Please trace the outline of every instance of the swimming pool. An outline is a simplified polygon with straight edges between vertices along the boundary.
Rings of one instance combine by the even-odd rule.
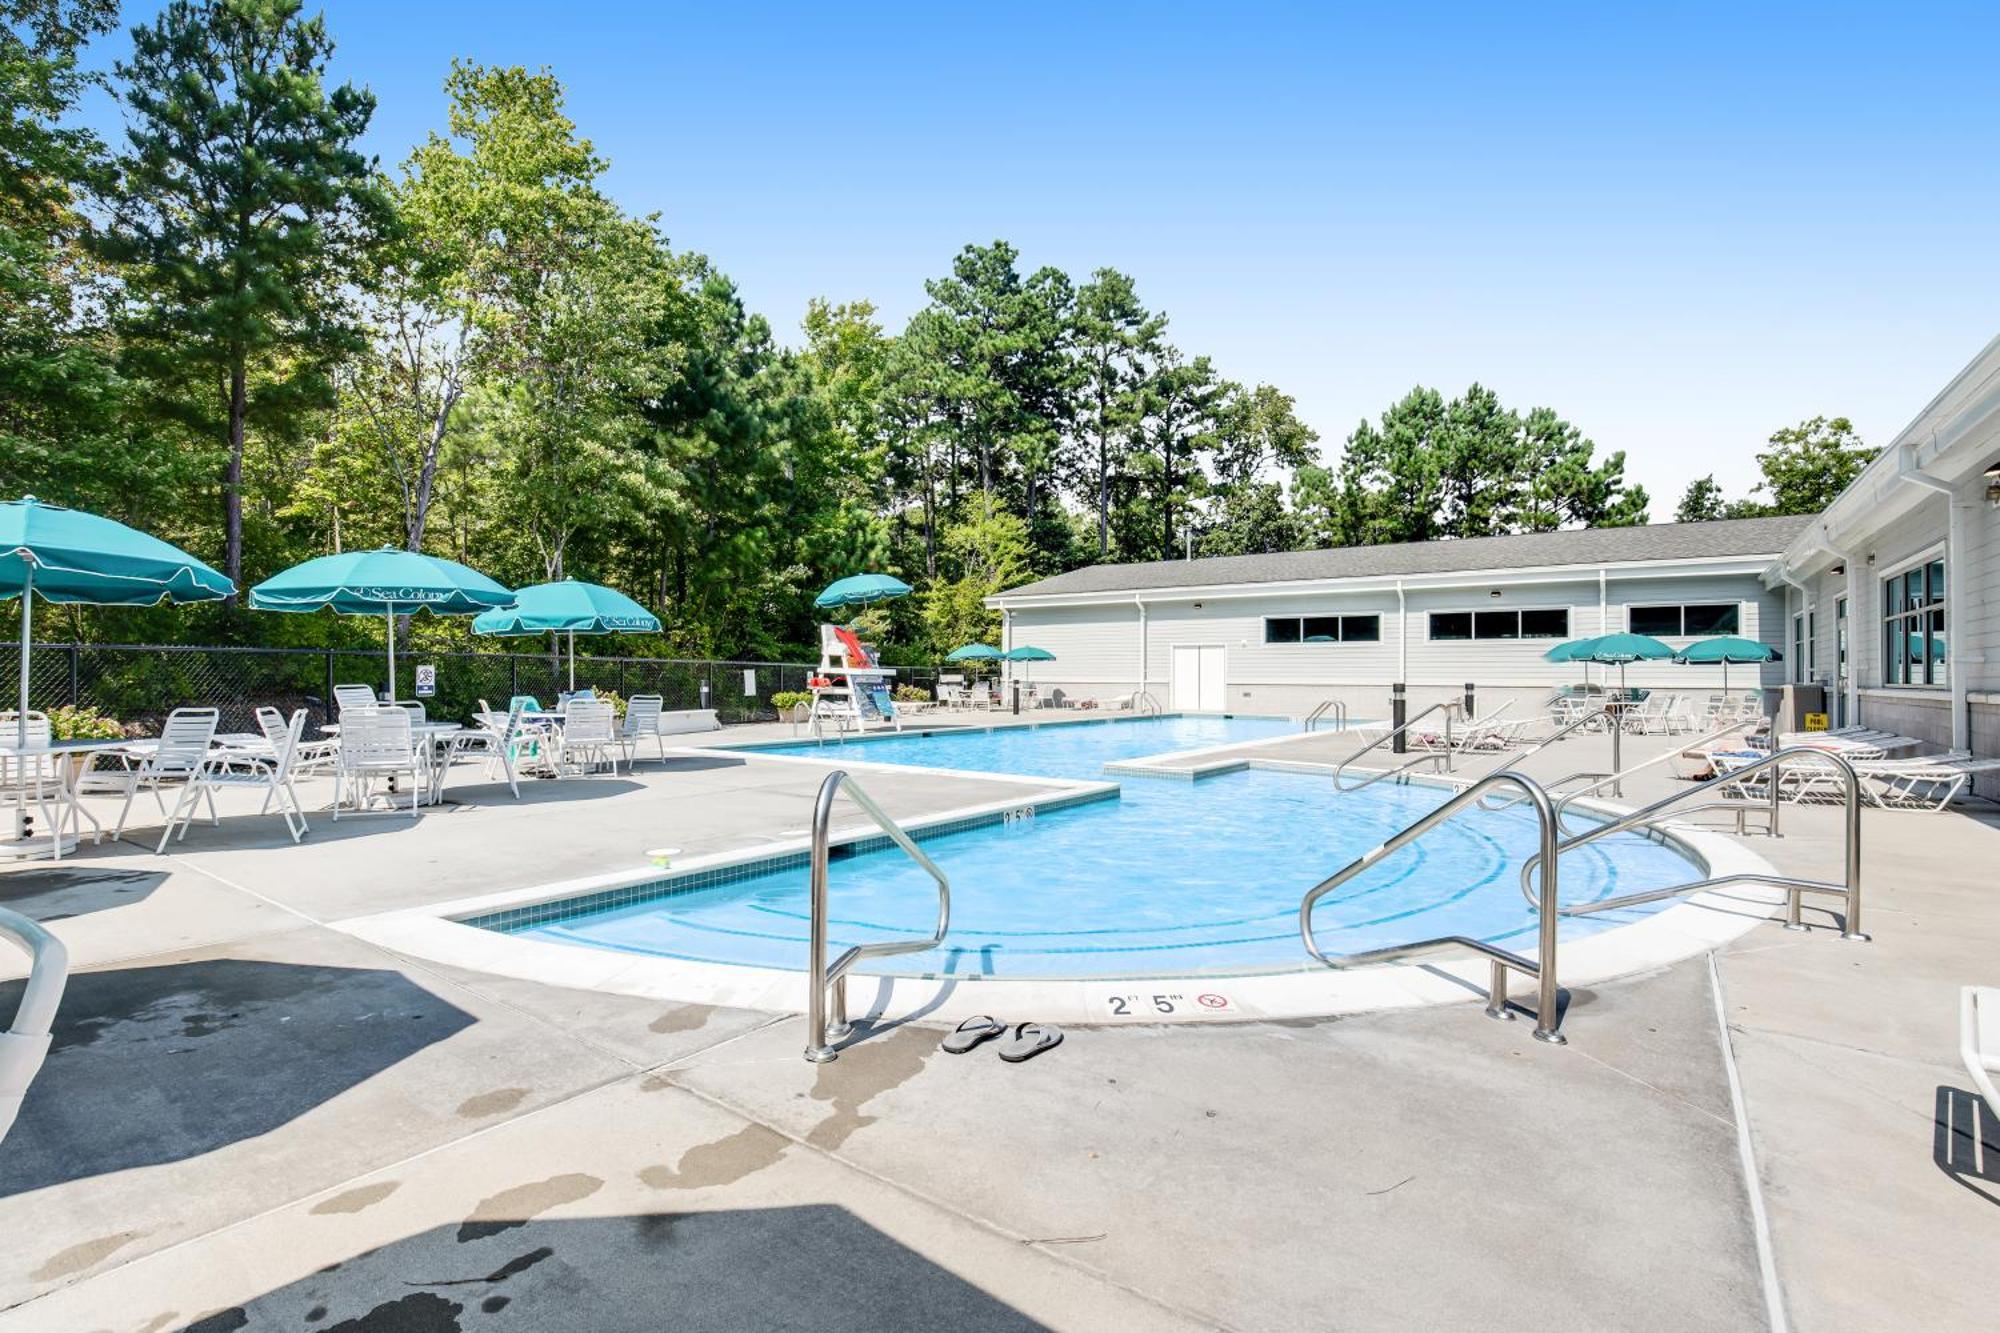
[[[1119,797],[926,838],[923,846],[952,879],[951,935],[938,950],[875,960],[857,971],[880,975],[1053,979],[1261,974],[1306,968],[1296,923],[1300,897],[1324,877],[1450,797],[1438,786],[1385,784],[1338,794],[1324,776],[1252,770],[1201,780],[1127,777]],[[1536,821],[1522,811],[1468,811],[1359,877],[1319,905],[1314,919],[1323,948],[1345,953],[1437,935],[1464,934],[1532,950],[1536,922],[1517,889],[1518,866],[1535,849]],[[805,868],[795,864],[713,885],[507,928],[521,937],[667,958],[788,970],[804,967],[808,919]],[[1170,717],[1135,721],[899,736],[838,746],[786,745],[770,751],[821,758],[1094,779],[1111,760],[1284,734],[1297,723],[1265,718]],[[935,913],[935,887],[907,857],[890,850],[835,858],[829,869],[833,947],[929,933]],[[1564,856],[1562,898],[1575,902],[1696,879],[1700,869],[1673,846],[1620,834]],[[1564,920],[1565,940],[1592,934],[1658,910],[1658,906]]]

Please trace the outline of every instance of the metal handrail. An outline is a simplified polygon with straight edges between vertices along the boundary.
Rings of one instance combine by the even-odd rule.
[[[944,872],[845,770],[835,770],[824,779],[816,800],[811,831],[808,1032],[807,1060],[816,1063],[832,1062],[839,1054],[827,1039],[845,1036],[851,1029],[846,1016],[846,976],[853,965],[863,959],[923,951],[941,945],[948,931],[950,914],[950,884]],[[929,938],[853,945],[829,965],[826,960],[828,925],[828,872],[830,827],[834,798],[845,783],[852,799],[888,837],[937,883],[940,910],[934,934]]]
[[[0,1032],[0,1140],[4,1139],[15,1120],[27,1089],[42,1065],[51,1042],[50,1030],[66,985],[69,970],[67,950],[62,942],[33,920],[0,907],[0,936],[18,942],[30,956],[32,966],[10,1028]]]
[[[1333,780],[1337,791],[1345,793],[1361,790],[1382,780],[1397,776],[1420,763],[1429,762],[1441,764],[1441,771],[1451,770],[1454,753],[1452,742],[1452,719],[1461,707],[1460,700],[1448,700],[1429,706],[1397,727],[1365,745],[1341,761],[1334,771]],[[1427,750],[1395,768],[1372,773],[1362,781],[1351,786],[1343,781],[1345,770],[1356,761],[1376,749],[1391,742],[1429,714],[1438,711],[1445,712],[1445,744],[1442,751]]]
[[[1326,966],[1341,969],[1398,960],[1431,953],[1467,950],[1490,959],[1488,1017],[1509,1018],[1506,971],[1510,968],[1536,979],[1538,987],[1535,1038],[1555,1045],[1567,1043],[1561,1034],[1557,972],[1557,876],[1553,869],[1542,888],[1543,904],[1538,933],[1538,958],[1532,960],[1482,940],[1454,934],[1345,955],[1328,956],[1318,946],[1312,927],[1312,910],[1320,899],[1358,874],[1417,839],[1467,805],[1477,802],[1490,787],[1505,785],[1516,787],[1537,809],[1541,852],[1551,867],[1557,867],[1558,834],[1548,796],[1534,780],[1510,769],[1486,776],[1335,873],[1306,894],[1301,903],[1299,921],[1302,940],[1309,955]]]
[[[1309,714],[1304,723],[1304,731],[1309,733],[1315,731],[1318,722],[1330,711],[1334,717],[1334,724],[1337,731],[1348,730],[1349,710],[1343,699],[1329,699],[1323,701]]]
[[[1802,759],[1831,766],[1842,779],[1844,790],[1844,880],[1841,884],[1772,874],[1744,873],[1710,878],[1688,884],[1647,890],[1569,907],[1556,906],[1560,915],[1586,915],[1740,883],[1762,883],[1787,890],[1786,929],[1805,930],[1801,921],[1802,895],[1810,891],[1844,898],[1842,938],[1858,941],[1870,940],[1861,926],[1861,781],[1850,763],[1836,754],[1808,747],[1794,747],[1776,752],[1716,780],[1733,784],[1766,769],[1781,770],[1785,763]],[[1520,887],[1529,904],[1546,915],[1551,896],[1544,890],[1538,895],[1530,884],[1537,863],[1554,869],[1562,853],[1630,828],[1654,825],[1662,811],[1705,791],[1704,787],[1676,793],[1559,842],[1553,852],[1539,852],[1521,866]],[[1770,778],[1773,834],[1777,828],[1775,811],[1780,801],[1780,773],[1774,771]]]
[[[1134,712],[1141,715],[1159,715],[1163,710],[1157,698],[1148,690],[1141,689],[1134,694]]]
[[[1672,746],[1653,758],[1612,773],[1579,772],[1570,774],[1548,785],[1552,787],[1560,786],[1580,778],[1596,779],[1584,786],[1561,794],[1556,798],[1555,809],[1559,825],[1570,803],[1608,785],[1617,784],[1621,786],[1623,778],[1667,762],[1694,747],[1700,746],[1742,729],[1740,724],[1733,724],[1682,745]],[[1777,830],[1774,822],[1772,832],[1775,837]]]

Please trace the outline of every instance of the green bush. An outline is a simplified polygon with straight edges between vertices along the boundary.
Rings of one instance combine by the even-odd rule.
[[[793,707],[808,705],[812,702],[812,696],[809,692],[791,691],[780,691],[771,695],[771,704],[782,714],[789,712]]]
[[[126,730],[117,720],[88,707],[59,706],[48,712],[53,740],[108,740],[123,739]]]
[[[928,702],[931,698],[930,691],[922,687],[911,684],[899,684],[894,688],[893,697],[898,702]]]

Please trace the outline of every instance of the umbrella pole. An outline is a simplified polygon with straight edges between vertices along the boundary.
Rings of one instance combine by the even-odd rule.
[[[392,603],[385,611],[385,622],[387,653],[388,679],[386,700],[390,703],[394,703],[396,696],[396,653],[394,619],[394,608]]]
[[[575,693],[575,634],[573,630],[568,632],[568,687],[571,693]]]
[[[21,632],[19,674],[19,701],[17,715],[16,762],[20,767],[20,780],[17,785],[16,840],[26,839],[27,819],[26,813],[27,715],[29,710],[31,631],[31,614],[35,565],[32,560],[24,560],[25,574],[21,598]]]

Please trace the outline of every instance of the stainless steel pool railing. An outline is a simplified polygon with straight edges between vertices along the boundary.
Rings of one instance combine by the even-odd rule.
[[[65,988],[69,970],[67,952],[64,944],[34,920],[0,907],[0,937],[19,943],[30,955],[30,970],[10,1027],[0,1031],[0,1141],[4,1139],[15,1120],[28,1087],[43,1063],[51,1042],[50,1030]]]
[[[1716,780],[1734,784],[1760,773],[1768,773],[1769,799],[1774,812],[1782,798],[1782,772],[1786,764],[1803,761],[1832,767],[1844,788],[1843,882],[1839,883],[1763,873],[1741,873],[1709,878],[1686,884],[1646,890],[1573,906],[1554,908],[1559,915],[1586,915],[1686,895],[1735,884],[1763,884],[1787,890],[1786,929],[1806,930],[1801,920],[1803,893],[1819,893],[1843,898],[1842,938],[1855,941],[1870,940],[1861,929],[1862,902],[1860,781],[1851,764],[1839,755],[1806,746],[1780,750]],[[1561,854],[1628,829],[1646,828],[1658,835],[1656,825],[1665,811],[1707,791],[1706,787],[1677,793],[1559,841],[1553,850],[1546,848],[1522,864],[1519,887],[1530,904],[1546,918],[1552,898],[1545,883],[1538,891],[1533,881],[1536,866],[1556,867]],[[1718,804],[1709,802],[1683,809],[1689,814]]]
[[[1591,779],[1586,785],[1556,794],[1555,806],[1559,826],[1570,804],[1605,787],[1619,784],[1621,779],[1667,762],[1692,750],[1728,735],[1742,730],[1741,724],[1733,724],[1681,745],[1674,746],[1652,758],[1613,773],[1583,772],[1572,773],[1548,785],[1553,789],[1581,779]],[[1698,808],[1739,808],[1740,803],[1718,802],[1688,808],[1687,814]],[[1778,821],[1775,813],[1771,819],[1771,836],[1779,836]]]
[[[940,945],[948,933],[950,914],[950,884],[944,872],[844,769],[829,773],[818,791],[811,829],[810,876],[809,982],[806,1060],[816,1063],[833,1061],[838,1053],[828,1040],[845,1036],[852,1029],[847,1017],[845,976],[862,959],[922,951]],[[936,882],[940,901],[936,929],[929,938],[881,942],[851,946],[831,963],[827,963],[829,838],[834,800],[844,785],[850,799],[906,854]]]
[[[1341,761],[1333,775],[1334,784],[1338,792],[1357,792],[1382,780],[1398,776],[1417,765],[1428,762],[1438,765],[1440,771],[1450,771],[1455,753],[1452,736],[1452,721],[1462,706],[1459,700],[1449,700],[1431,705],[1380,737],[1367,743]],[[1344,775],[1349,766],[1366,755],[1406,733],[1422,719],[1435,712],[1444,712],[1444,745],[1442,750],[1428,749],[1393,768],[1369,772],[1367,777],[1351,785],[1346,782]]]
[[[1144,716],[1153,716],[1161,714],[1163,710],[1157,698],[1148,690],[1140,689],[1133,697],[1133,710],[1136,714]]]
[[[1469,952],[1486,957],[1490,963],[1487,1016],[1509,1020],[1507,971],[1512,968],[1537,981],[1535,1038],[1550,1044],[1567,1043],[1560,1031],[1559,989],[1557,971],[1557,829],[1553,808],[1545,791],[1534,780],[1510,769],[1486,776],[1327,878],[1305,895],[1300,906],[1299,928],[1306,951],[1324,966],[1343,969],[1443,952]],[[1444,936],[1344,955],[1326,955],[1317,944],[1311,914],[1319,900],[1373,865],[1416,840],[1469,805],[1478,804],[1489,790],[1510,785],[1535,807],[1539,823],[1539,858],[1552,869],[1542,883],[1537,958],[1530,959],[1485,941],[1465,936]]]
[[[1309,733],[1315,731],[1321,720],[1331,713],[1333,720],[1332,724],[1336,731],[1346,731],[1348,724],[1348,707],[1342,699],[1328,699],[1317,705],[1305,720],[1303,730]]]

